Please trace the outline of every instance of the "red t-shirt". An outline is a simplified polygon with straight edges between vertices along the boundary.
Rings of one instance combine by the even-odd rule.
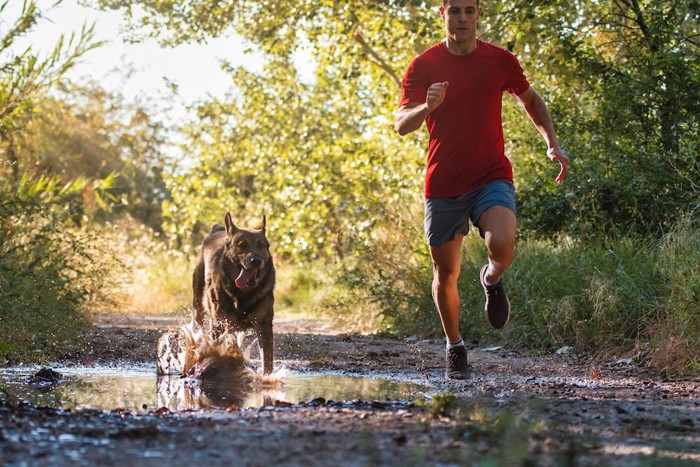
[[[454,55],[448,51],[444,43],[433,46],[411,62],[402,81],[400,106],[413,102],[421,104],[425,102],[428,87],[434,83],[448,81],[449,85],[443,103],[426,118],[429,140],[425,190],[425,197],[451,197],[458,196],[479,188],[496,179],[513,180],[512,166],[505,154],[501,112],[503,91],[519,95],[530,86],[516,57],[507,50],[477,39],[477,49],[465,56]]]

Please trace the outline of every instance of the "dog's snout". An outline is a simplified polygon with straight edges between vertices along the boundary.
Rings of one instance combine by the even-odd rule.
[[[250,262],[251,266],[256,267],[262,266],[263,262],[263,260],[262,258],[257,256],[253,256],[250,260]]]

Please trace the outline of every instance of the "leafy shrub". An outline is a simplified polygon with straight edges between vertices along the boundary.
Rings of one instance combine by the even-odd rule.
[[[59,187],[56,178],[41,177],[33,181],[24,177],[16,188],[4,187],[0,192],[0,319],[0,355],[6,358],[38,360],[49,356],[57,344],[74,335],[75,331],[86,323],[85,307],[101,298],[111,275],[104,273],[118,266],[107,245],[96,235],[75,222],[76,217],[81,220],[82,202],[97,185],[82,179]]]

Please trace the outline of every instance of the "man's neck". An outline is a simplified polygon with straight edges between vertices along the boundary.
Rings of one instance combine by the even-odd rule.
[[[451,54],[455,55],[464,56],[469,54],[476,50],[477,46],[477,38],[475,37],[467,41],[462,41],[458,42],[447,37],[444,42],[446,48]]]

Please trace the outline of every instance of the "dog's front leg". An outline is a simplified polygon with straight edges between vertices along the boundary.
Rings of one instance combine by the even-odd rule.
[[[223,291],[215,287],[208,287],[205,296],[205,310],[211,321],[211,335],[215,340],[226,332],[231,324],[229,318],[236,307],[230,297]]]
[[[263,374],[271,374],[273,370],[273,330],[272,321],[271,320],[260,323],[256,328],[256,334],[258,339],[263,370]]]
[[[204,322],[205,278],[205,267],[204,262],[200,259],[193,273],[192,287],[193,291],[193,311],[192,316],[195,322],[201,326]]]

